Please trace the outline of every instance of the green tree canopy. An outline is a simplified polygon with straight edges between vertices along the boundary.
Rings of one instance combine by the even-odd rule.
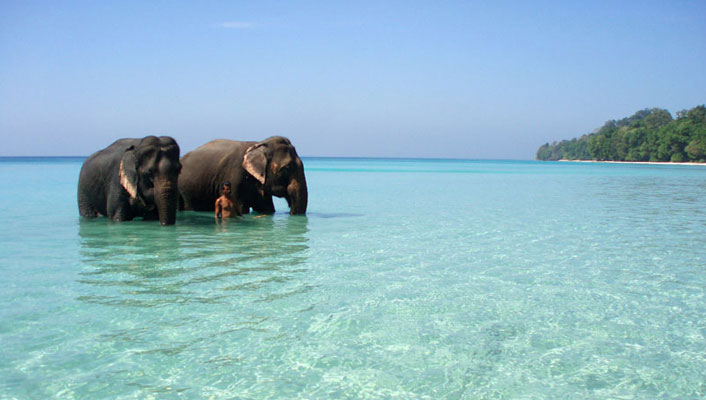
[[[578,160],[625,161],[706,162],[706,106],[701,105],[689,110],[679,111],[675,120],[667,110],[655,108],[641,110],[629,117],[618,120],[607,121],[601,128],[590,134],[569,140],[543,144],[538,150],[536,156],[537,160]]]

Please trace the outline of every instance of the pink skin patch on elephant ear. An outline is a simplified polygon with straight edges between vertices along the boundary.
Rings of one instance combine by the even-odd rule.
[[[123,161],[120,162],[119,172],[120,182],[121,186],[130,194],[131,198],[137,198],[137,189],[134,183],[130,181],[129,174],[124,169],[123,165]]]
[[[265,184],[265,175],[267,163],[267,159],[263,145],[254,145],[247,149],[243,161],[243,166],[246,171],[258,180],[261,184]]]

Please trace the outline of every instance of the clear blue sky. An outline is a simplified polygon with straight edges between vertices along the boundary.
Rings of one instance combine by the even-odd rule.
[[[706,1],[510,1],[478,2],[431,1],[311,2],[44,1],[0,1],[0,155],[87,155],[122,137],[140,137],[150,134],[171,135],[181,144],[182,154],[214,138],[257,140],[273,135],[289,136],[302,156],[367,156],[532,159],[541,144],[591,132],[608,120],[623,118],[643,108],[660,107],[674,113],[706,102]]]

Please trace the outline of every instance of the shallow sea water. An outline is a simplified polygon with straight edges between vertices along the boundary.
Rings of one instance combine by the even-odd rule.
[[[155,399],[346,398],[458,399],[655,398],[694,399],[706,397],[706,167],[492,161],[335,159],[305,159],[310,201],[307,216],[288,216],[285,201],[278,201],[275,216],[247,216],[217,225],[210,213],[184,212],[171,228],[144,221],[112,223],[102,219],[81,221],[77,214],[76,188],[81,159],[0,159],[0,398]]]

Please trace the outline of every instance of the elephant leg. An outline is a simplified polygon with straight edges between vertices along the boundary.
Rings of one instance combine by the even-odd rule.
[[[234,197],[230,197],[233,202],[233,210],[234,208],[236,216],[241,216],[245,214],[249,213],[249,207],[246,206],[240,198]]]
[[[236,206],[236,210],[238,211],[238,215],[242,215],[249,214],[251,208],[241,203],[238,203]]]
[[[183,211],[186,210],[185,206],[185,202],[184,197],[180,194],[179,193],[178,202],[178,209],[179,211]]]
[[[191,211],[195,210],[193,202],[191,201],[191,197],[190,197],[186,195],[182,191],[179,195],[179,210],[182,211]]]
[[[133,220],[133,216],[129,209],[129,206],[125,207],[121,205],[112,215],[112,220],[117,222],[124,221],[129,221]]]
[[[108,197],[107,202],[107,214],[112,220],[117,222],[122,221],[129,221],[133,219],[133,215],[129,201],[119,194],[115,194],[114,192],[111,192]]]
[[[159,218],[158,210],[156,209],[151,210],[146,212],[145,213],[143,217],[144,220],[158,220]]]
[[[133,215],[122,207],[120,207],[113,215],[111,219],[116,222],[126,221],[130,221],[133,219]]]
[[[265,196],[263,197],[252,205],[253,210],[258,213],[265,214],[275,214],[275,209],[274,204],[272,196]]]
[[[79,207],[79,213],[81,217],[90,218],[97,218],[100,214],[97,209],[93,206],[91,202],[86,199],[84,195],[79,195],[78,201]]]

